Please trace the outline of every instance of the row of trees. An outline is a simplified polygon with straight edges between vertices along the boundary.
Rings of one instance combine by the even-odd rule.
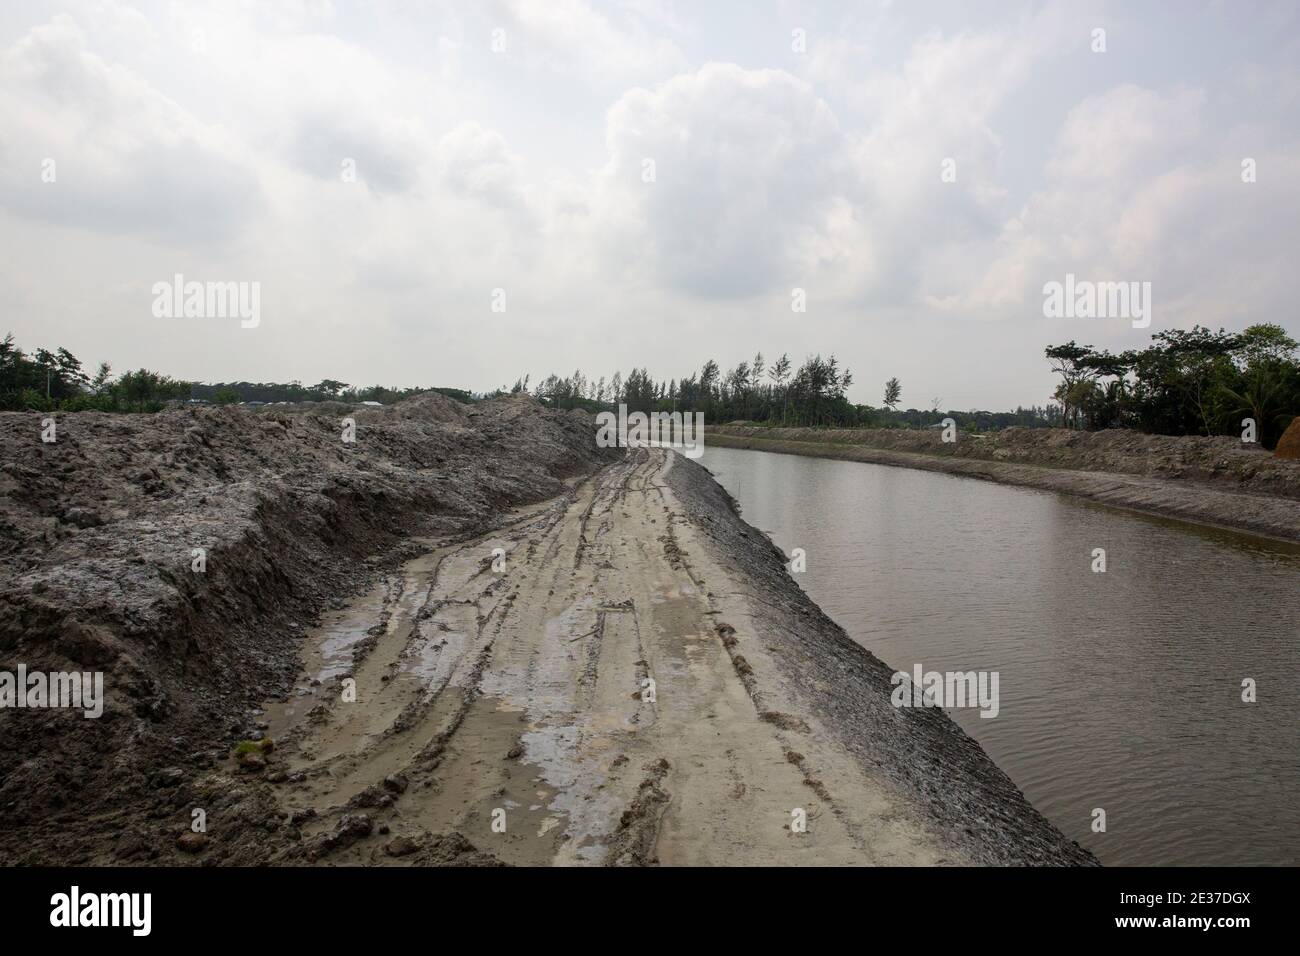
[[[1255,420],[1260,442],[1271,448],[1300,408],[1300,346],[1280,325],[1259,323],[1235,334],[1199,327],[1155,333],[1151,346],[1115,354],[1072,342],[1047,348],[1044,353],[1062,379],[1053,395],[1062,405],[1064,422],[1070,427],[1093,429],[1123,427],[1161,434],[1186,435],[1240,434],[1244,417]]]
[[[143,368],[114,377],[109,363],[101,362],[93,375],[87,374],[80,360],[66,349],[24,352],[9,333],[0,343],[0,410],[70,411],[91,410],[118,412],[155,412],[170,402],[197,399],[214,403],[332,401],[351,403],[370,401],[392,404],[419,392],[436,391],[462,402],[472,401],[470,392],[451,388],[391,388],[383,386],[355,387],[344,382],[327,379],[311,387],[295,381],[286,384],[244,382],[204,384],[175,379]]]
[[[846,396],[854,375],[834,357],[811,356],[796,368],[786,353],[769,366],[761,353],[725,372],[712,358],[698,372],[679,379],[657,380],[644,368],[595,379],[578,370],[565,378],[552,374],[530,389],[528,376],[518,379],[509,392],[529,392],[544,402],[562,408],[606,409],[624,402],[630,411],[703,412],[708,423],[743,421],[790,426],[883,427],[929,427],[950,416],[962,427],[981,430],[1018,425],[1041,427],[1061,422],[1059,408],[1017,408],[1015,412],[940,411],[940,399],[933,399],[930,410],[897,410],[903,388],[897,377],[885,382],[882,407],[851,403]]]
[[[864,406],[852,405],[844,395],[854,379],[850,370],[841,367],[834,355],[824,361],[821,356],[811,357],[795,370],[786,354],[768,368],[761,353],[724,373],[716,361],[708,360],[697,374],[667,381],[654,379],[645,368],[632,369],[625,377],[617,371],[609,378],[591,379],[580,370],[565,378],[551,374],[531,391],[539,400],[560,407],[603,408],[625,403],[630,411],[687,411],[704,413],[706,421],[717,422],[741,419],[793,425],[861,425]],[[528,391],[528,377],[515,382],[511,392]]]
[[[189,397],[191,384],[145,369],[129,371],[114,379],[108,363],[102,361],[93,375],[87,374],[80,361],[66,349],[60,348],[52,352],[40,348],[29,354],[15,344],[11,333],[0,342],[0,408],[8,410],[51,410],[157,411],[169,400]]]

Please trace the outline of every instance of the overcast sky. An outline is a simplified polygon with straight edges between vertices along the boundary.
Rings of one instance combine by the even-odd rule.
[[[878,405],[888,376],[903,380],[903,406],[999,409],[1047,402],[1053,383],[1042,349],[1070,338],[1115,350],[1143,344],[1160,328],[1278,322],[1300,337],[1296,308],[1300,213],[1300,3],[794,3],[543,0],[536,2],[86,2],[0,6],[0,327],[26,348],[67,346],[89,366],[105,358],[119,371],[142,365],[192,380],[319,381],[488,388],[580,367],[592,378],[641,365],[663,379],[693,372],[708,357],[727,368],[761,350],[769,358],[834,352],[856,375],[850,398]],[[1081,279],[1152,282],[1152,328],[1137,331],[1127,319],[1045,319],[1042,286],[1071,272]],[[154,317],[152,285],[179,272],[188,280],[261,282],[261,320]],[[792,289],[806,289],[807,312],[791,312]],[[505,289],[505,313],[492,312],[493,289]],[[1256,182],[1241,181],[1245,158],[1255,160]],[[956,182],[943,182],[944,160],[954,159]]]

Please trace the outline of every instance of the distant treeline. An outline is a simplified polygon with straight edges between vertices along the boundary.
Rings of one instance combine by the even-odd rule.
[[[1061,403],[1006,412],[941,410],[941,398],[931,399],[929,410],[901,409],[902,384],[895,377],[884,383],[881,407],[850,402],[846,396],[854,375],[834,357],[811,356],[796,368],[786,354],[767,366],[761,353],[725,372],[710,358],[697,373],[675,379],[655,379],[643,368],[593,379],[579,370],[564,378],[552,374],[530,389],[527,375],[502,392],[529,392],[543,402],[559,408],[612,409],[622,402],[632,411],[702,412],[708,424],[742,421],[786,426],[926,428],[952,417],[963,429],[985,431],[1011,426],[1097,428],[1126,427],[1157,434],[1240,434],[1244,417],[1255,421],[1259,440],[1270,448],[1300,409],[1300,345],[1279,325],[1259,324],[1235,334],[1198,328],[1157,332],[1147,348],[1114,354],[1072,341],[1044,350],[1061,380],[1053,396]],[[180,380],[142,368],[115,377],[105,361],[90,375],[67,349],[22,351],[9,334],[0,343],[0,409],[151,412],[173,402],[197,399],[214,403],[331,401],[395,403],[426,390],[467,403],[483,397],[461,389],[360,387],[328,378],[314,385],[240,382],[204,384]]]
[[[101,362],[93,375],[86,373],[80,360],[66,349],[23,351],[9,333],[0,343],[0,410],[70,411],[95,410],[110,412],[156,412],[171,403],[197,399],[219,404],[262,402],[338,401],[348,403],[375,401],[387,405],[424,391],[435,391],[466,404],[475,398],[466,390],[442,387],[394,389],[382,386],[354,387],[344,382],[327,379],[311,387],[296,381],[287,384],[235,382],[208,385],[176,379],[142,368],[114,377],[108,362]]]
[[[1185,435],[1242,434],[1244,418],[1255,420],[1258,441],[1271,448],[1300,408],[1300,364],[1297,360],[1298,343],[1279,325],[1258,323],[1235,335],[1201,327],[1155,333],[1150,347],[1114,354],[1072,341],[1045,349],[1045,354],[1061,379],[1054,396],[1062,403],[1065,420],[1071,427],[1094,429],[1125,427],[1158,434]]]
[[[940,410],[941,399],[933,399],[929,410],[896,410],[901,401],[901,383],[895,378],[885,383],[881,408],[849,402],[845,393],[854,380],[850,369],[842,367],[834,355],[809,357],[797,369],[785,354],[768,367],[761,352],[724,373],[714,360],[707,360],[699,372],[679,379],[656,379],[644,368],[631,370],[625,377],[618,371],[608,378],[592,378],[579,370],[563,379],[553,373],[530,389],[527,375],[507,390],[516,393],[528,391],[544,402],[561,408],[608,409],[624,403],[630,411],[702,412],[707,423],[723,423],[740,420],[773,425],[808,427],[861,427],[924,428],[950,417],[965,430],[990,430],[1016,425],[1042,427],[1062,424],[1061,409],[1056,406],[1019,408],[1012,412]]]
[[[145,369],[129,371],[114,379],[109,364],[102,361],[93,375],[87,374],[79,360],[66,349],[60,348],[52,352],[40,348],[29,354],[14,344],[12,333],[0,341],[0,408],[7,410],[72,411],[85,410],[150,412],[160,410],[168,401],[189,398],[191,383],[174,379]]]

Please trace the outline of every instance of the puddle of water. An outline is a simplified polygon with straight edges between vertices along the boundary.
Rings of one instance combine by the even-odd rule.
[[[520,736],[524,751],[522,761],[538,769],[539,779],[554,790],[546,809],[567,818],[570,841],[565,852],[574,854],[580,863],[603,863],[612,821],[617,819],[621,808],[617,797],[600,788],[606,778],[601,756],[593,751],[589,731],[568,708],[572,704],[569,691],[574,671],[585,652],[584,642],[571,639],[593,628],[597,609],[591,599],[583,599],[546,623],[542,646],[534,657],[531,677],[507,665],[484,677],[484,693],[502,700],[504,705],[523,710],[529,718],[528,729]]]
[[[287,701],[271,701],[266,706],[266,719],[270,726],[267,734],[274,739],[282,735],[304,715],[319,703],[324,690],[333,690],[335,677],[351,671],[355,646],[367,636],[367,630],[380,621],[390,581],[384,579],[348,606],[325,613],[320,626],[308,633],[303,642],[303,668],[294,690]]]

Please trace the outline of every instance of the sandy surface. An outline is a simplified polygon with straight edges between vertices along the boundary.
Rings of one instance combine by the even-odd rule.
[[[1034,814],[1008,781],[948,719],[933,712],[911,729],[887,704],[876,710],[882,724],[840,710],[853,696],[888,701],[882,666],[849,642],[837,647],[826,632],[837,630],[791,592],[772,608],[773,593],[749,583],[742,565],[727,566],[713,524],[725,525],[755,562],[780,565],[770,545],[738,519],[704,470],[662,450],[637,451],[547,506],[516,515],[492,535],[431,551],[409,562],[349,611],[352,633],[369,621],[377,638],[346,671],[356,680],[356,702],[342,700],[338,677],[311,688],[329,662],[312,656],[291,705],[272,708],[271,728],[288,781],[278,789],[283,808],[303,822],[302,845],[285,857],[351,863],[420,862],[452,832],[497,861],[515,864],[939,865],[979,862],[1089,862],[1089,857]],[[851,676],[858,689],[828,706],[787,676],[791,663],[808,674],[841,655],[882,672]],[[905,761],[940,794],[938,812],[887,761]],[[789,624],[782,611],[793,614],[807,646],[769,647]],[[980,806],[974,814],[946,799],[956,791]],[[863,748],[844,744],[863,735],[888,737]],[[796,811],[807,817],[806,832],[791,829]],[[349,840],[361,813],[365,835]],[[910,745],[929,751],[918,763]]]
[[[707,433],[708,444],[929,470],[1075,495],[1111,506],[1300,542],[1300,462],[1276,459],[1264,451],[1227,438],[1175,438],[1126,432],[1084,433],[1052,429],[1011,429],[985,436],[959,435],[956,444],[944,445],[936,431],[825,430],[714,426]]]
[[[342,815],[363,810],[392,833],[423,844],[433,834],[454,830],[503,862],[522,864],[810,864],[967,862],[876,776],[867,773],[806,718],[764,719],[720,633],[750,625],[744,599],[709,595],[707,582],[727,580],[702,546],[665,479],[671,456],[642,451],[544,508],[518,517],[495,534],[411,560],[368,599],[375,624],[384,621],[378,641],[355,668],[357,703],[341,702],[334,681],[272,720],[271,733],[283,742],[287,772],[305,772],[304,781],[281,789],[290,812],[316,811],[303,836],[310,853],[338,829]],[[385,862],[384,837],[359,841],[329,857],[339,861]],[[367,795],[383,795],[394,774],[407,784],[393,802],[377,808]],[[807,812],[807,833],[791,832],[792,811]],[[491,570],[493,548],[504,549],[504,572]],[[506,832],[492,828],[494,810]]]

